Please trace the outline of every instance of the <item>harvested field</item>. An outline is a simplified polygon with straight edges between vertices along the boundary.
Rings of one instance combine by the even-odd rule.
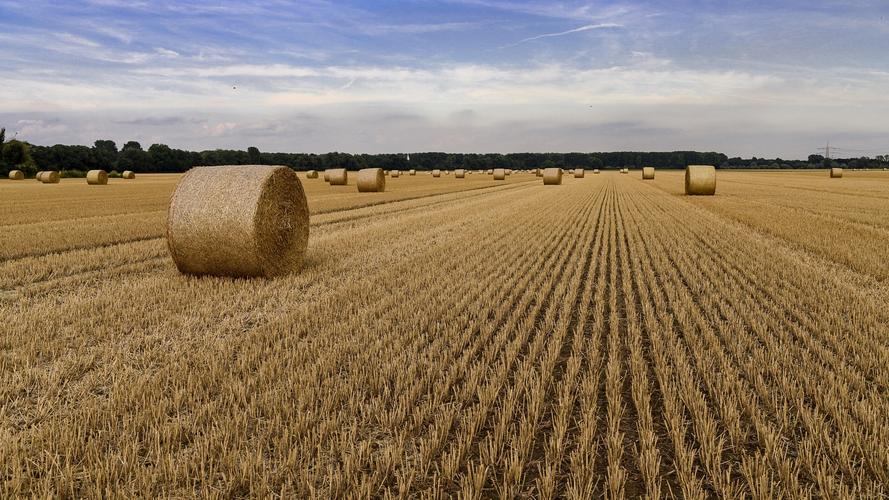
[[[889,477],[889,173],[846,171],[840,180],[817,172],[719,172],[716,196],[685,197],[683,172],[659,170],[654,181],[608,171],[546,187],[533,175],[448,177],[408,176],[387,180],[386,193],[357,193],[352,173],[347,187],[301,176],[310,208],[310,240],[302,273],[266,280],[183,276],[177,272],[162,238],[167,202],[179,176],[142,175],[95,190],[81,179],[64,179],[58,185],[0,180],[0,317],[0,496],[242,497],[367,497],[400,496],[535,497],[882,497]]]

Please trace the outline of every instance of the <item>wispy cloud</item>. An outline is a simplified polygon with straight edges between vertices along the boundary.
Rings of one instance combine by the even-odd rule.
[[[624,25],[613,23],[604,23],[600,24],[591,24],[564,31],[552,33],[547,33],[529,37],[522,39],[517,42],[499,47],[500,49],[514,47],[527,42],[548,38],[558,37],[587,31],[603,29],[622,28]]]

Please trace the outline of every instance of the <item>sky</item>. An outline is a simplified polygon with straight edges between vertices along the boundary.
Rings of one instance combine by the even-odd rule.
[[[12,136],[37,144],[91,144],[95,139],[132,140],[194,150],[256,146],[265,152],[418,152],[672,151],[677,150],[720,151],[732,156],[798,159],[817,152],[828,140],[849,156],[889,155],[889,1],[883,0],[626,0],[606,1],[406,0],[196,1],[148,0],[0,1],[0,125]]]

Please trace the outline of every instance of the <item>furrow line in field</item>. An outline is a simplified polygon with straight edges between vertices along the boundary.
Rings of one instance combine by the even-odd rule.
[[[715,262],[700,263],[709,260],[708,253],[700,253],[687,257],[682,254],[671,255],[667,258],[680,258],[682,262],[674,262],[675,267],[683,272],[691,266],[701,270],[705,274],[692,277],[687,275],[682,280],[682,289],[696,290],[696,306],[710,316],[711,323],[722,327],[727,321],[737,325],[739,320],[743,322],[736,314],[743,316],[746,311],[737,309],[730,302],[722,301],[717,307],[709,295],[703,292],[701,277],[712,280],[726,277],[726,270],[718,271],[719,264]],[[713,361],[713,354],[718,352],[722,355],[722,349],[727,345],[733,349],[735,359],[739,356],[747,356],[742,353],[777,353],[775,345],[765,351],[753,344],[748,343],[744,349],[738,349],[737,341],[743,339],[737,333],[748,331],[746,327],[739,330],[733,329],[731,333],[722,332],[721,345],[711,330],[701,323],[701,317],[697,316],[700,330],[711,345],[704,348],[697,337],[687,336],[686,341],[696,341],[689,345],[689,349],[697,359],[697,363],[706,364]],[[799,494],[799,479],[793,471],[796,467],[781,465],[794,462],[786,456],[788,452],[784,446],[775,446],[775,439],[788,425],[780,420],[772,420],[780,426],[778,431],[770,430],[762,417],[752,413],[750,416],[753,420],[761,440],[765,440],[765,450],[771,463],[782,475],[782,479],[792,494]],[[770,390],[760,387],[756,391],[766,404],[774,394],[783,394],[779,386],[772,386]],[[741,363],[749,375],[751,368],[756,373],[777,359],[761,359],[757,364]],[[710,283],[705,286],[709,289],[734,290],[733,284]],[[772,404],[768,414],[775,419],[787,412]],[[719,399],[722,391],[708,384],[708,389],[712,397]],[[759,334],[759,342],[772,343],[769,334],[763,332]],[[756,386],[767,382],[761,378],[749,379]],[[755,330],[757,326],[748,315],[746,320]],[[706,367],[702,367],[702,373],[712,371]],[[757,455],[752,463],[761,460]],[[735,295],[745,293],[731,291]],[[754,469],[749,469],[746,473],[752,473]],[[734,340],[727,344],[729,337]],[[704,355],[705,351],[711,354]]]

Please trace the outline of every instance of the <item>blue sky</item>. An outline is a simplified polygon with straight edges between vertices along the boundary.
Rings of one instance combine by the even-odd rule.
[[[257,146],[266,151],[351,152],[440,151],[486,152],[716,149],[730,155],[803,158],[828,140],[866,156],[889,152],[889,1],[521,1],[487,0],[190,2],[101,0],[66,2],[0,0],[0,124],[23,139],[40,144],[68,143],[91,144],[96,138],[158,142],[190,149]]]

